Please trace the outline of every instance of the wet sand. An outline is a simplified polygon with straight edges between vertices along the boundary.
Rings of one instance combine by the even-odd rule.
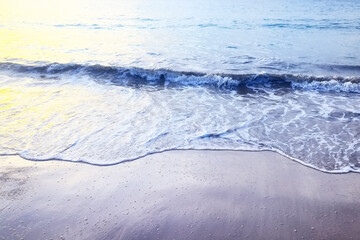
[[[345,174],[328,174],[306,167],[277,154],[270,152],[200,151],[172,151],[153,155],[134,161],[113,166],[103,167],[59,161],[35,162],[24,160],[16,156],[0,157],[0,239],[246,239],[360,239],[360,175],[355,173]]]

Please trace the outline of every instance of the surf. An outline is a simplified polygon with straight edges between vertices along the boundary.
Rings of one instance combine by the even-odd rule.
[[[345,75],[349,71],[360,73],[360,66],[340,65],[326,66],[327,69],[337,70],[338,74],[330,76],[322,75],[313,75],[286,73],[271,73],[263,72],[236,74],[222,73],[187,72],[164,69],[144,69],[134,67],[130,68],[114,66],[74,64],[64,64],[56,63],[27,65],[23,64],[7,62],[0,62],[0,72],[6,72],[10,74],[19,74],[31,76],[35,78],[48,78],[57,79],[68,76],[86,77],[102,84],[109,84],[126,86],[184,87],[188,86],[199,87],[208,87],[220,90],[234,90],[239,92],[248,91],[255,88],[292,89],[313,90],[322,91],[337,92],[360,93],[360,76],[357,75],[349,76]],[[345,74],[340,74],[342,69]],[[325,68],[325,66],[320,67]]]

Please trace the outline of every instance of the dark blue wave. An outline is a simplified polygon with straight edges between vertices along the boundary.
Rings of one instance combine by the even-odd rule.
[[[38,78],[50,78],[55,79],[71,75],[86,76],[94,80],[99,83],[138,87],[145,86],[172,87],[197,86],[208,87],[225,90],[236,90],[239,92],[248,92],[255,88],[290,89],[301,89],[360,93],[360,76],[345,77],[339,76],[319,76],[299,74],[281,73],[277,74],[265,73],[233,74],[227,74],[223,73],[213,74],[194,72],[175,71],[163,69],[152,70],[154,69],[128,68],[114,66],[52,63],[48,64],[30,65],[8,62],[0,62],[0,71],[4,72],[28,75]],[[360,66],[354,65],[320,65],[316,68],[328,69],[334,72],[360,72]],[[265,69],[270,66],[264,66]]]

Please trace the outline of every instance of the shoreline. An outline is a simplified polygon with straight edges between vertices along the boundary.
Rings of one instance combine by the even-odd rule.
[[[308,168],[325,173],[332,174],[337,174],[360,173],[360,170],[356,170],[347,165],[346,170],[342,169],[332,170],[328,170],[319,168],[314,165],[305,162],[299,159],[289,156],[281,151],[271,150],[256,150],[222,149],[193,149],[168,149],[155,152],[151,152],[134,158],[122,160],[118,162],[108,163],[110,164],[102,163],[93,163],[88,161],[82,160],[73,160],[57,158],[39,159],[35,159],[27,158],[22,156],[18,153],[8,154],[1,154],[0,157],[18,157],[22,159],[27,161],[38,162],[50,162],[54,161],[71,163],[78,164],[83,164],[100,167],[107,167],[119,165],[131,162],[140,160],[149,156],[156,155],[168,152],[185,151],[199,151],[222,152],[239,152],[254,153],[263,152],[267,153],[278,154],[287,159]]]
[[[0,156],[0,239],[179,239],[351,239],[360,236],[360,189],[356,186],[359,178],[358,173],[328,174],[298,163],[274,152],[265,152],[193,150],[176,150],[148,155],[138,160],[110,166],[97,166],[60,161],[29,161],[16,156]]]

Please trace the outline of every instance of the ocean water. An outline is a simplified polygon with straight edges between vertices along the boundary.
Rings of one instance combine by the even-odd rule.
[[[229,0],[182,0],[86,1],[0,0],[0,100],[0,155],[17,154],[24,158],[34,160],[47,160],[54,159],[102,165],[109,165],[140,158],[151,153],[174,149],[197,149],[275,151],[301,163],[326,172],[360,172],[360,0],[275,0],[271,1]]]

